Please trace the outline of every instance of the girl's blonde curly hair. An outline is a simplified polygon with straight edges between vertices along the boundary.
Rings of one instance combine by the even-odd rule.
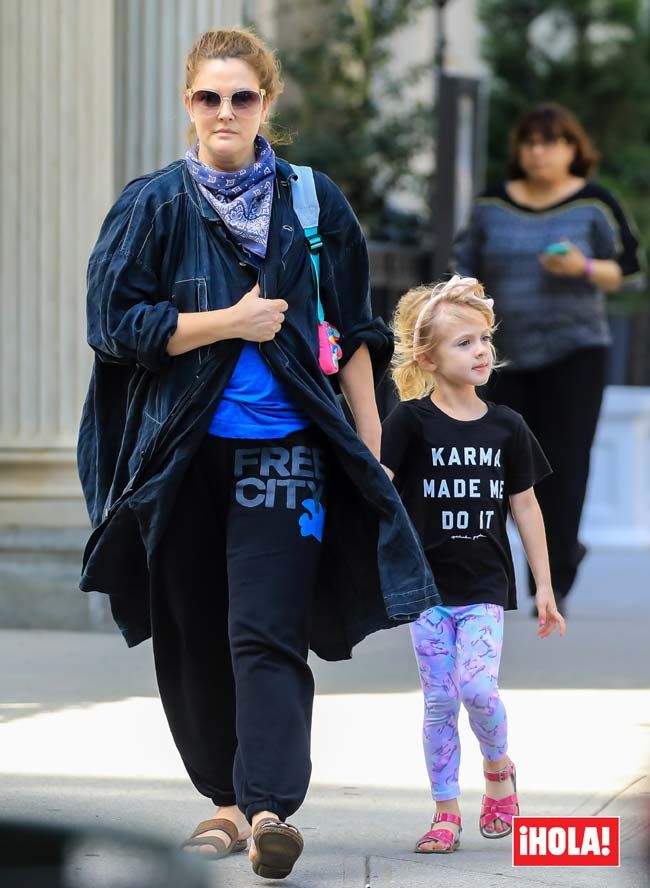
[[[391,367],[392,376],[401,401],[421,398],[431,393],[435,386],[434,374],[422,367],[419,359],[437,345],[441,336],[441,317],[450,311],[458,316],[458,308],[470,308],[478,311],[482,314],[491,333],[497,328],[491,299],[487,299],[482,285],[477,280],[469,283],[464,278],[457,286],[450,286],[450,281],[440,282],[434,285],[423,285],[413,288],[400,298],[393,319],[393,328],[395,336],[395,349]],[[498,367],[494,346],[490,343],[494,367]]]

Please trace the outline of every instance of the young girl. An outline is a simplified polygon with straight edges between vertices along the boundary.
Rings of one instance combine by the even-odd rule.
[[[410,626],[425,699],[424,748],[436,810],[430,831],[419,839],[414,850],[421,853],[449,853],[458,849],[461,826],[458,779],[460,748],[457,721],[462,700],[484,757],[484,775],[488,782],[479,817],[480,833],[487,838],[503,838],[511,833],[513,816],[519,812],[514,765],[507,755],[507,719],[498,689],[498,671],[502,645],[504,609],[516,609],[514,570],[506,530],[508,505],[517,525],[535,581],[540,637],[545,638],[557,628],[562,636],[566,629],[552,592],[544,525],[532,486],[551,471],[544,454],[520,415],[509,408],[481,400],[474,389],[486,383],[495,364],[492,336],[495,322],[492,304],[476,279],[455,276],[447,283],[412,289],[399,302],[395,317],[396,349],[392,374],[402,401],[383,423],[382,464],[395,483],[420,535],[444,603],[425,612]]]

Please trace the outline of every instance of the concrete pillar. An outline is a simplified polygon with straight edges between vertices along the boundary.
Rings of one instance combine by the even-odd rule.
[[[76,590],[88,520],[77,476],[75,448],[80,415],[93,357],[85,338],[85,267],[104,215],[127,180],[172,161],[186,148],[182,102],[184,54],[201,30],[240,24],[243,0],[2,0],[0,7],[0,88],[3,137],[0,146],[3,198],[0,205],[0,619],[3,626],[54,625],[76,628],[103,622],[105,607]]]
[[[3,99],[3,137],[0,156],[3,173],[3,200],[1,204],[0,324],[0,526],[83,526],[87,523],[75,467],[75,445],[80,412],[89,377],[92,354],[85,343],[85,265],[105,212],[127,180],[171,161],[184,150],[186,125],[181,100],[184,55],[198,32],[213,26],[231,26],[239,22],[241,0],[4,0],[0,6],[1,61],[0,88]]]
[[[0,166],[3,172],[3,197],[0,208],[0,526],[60,526],[86,523],[85,511],[80,500],[74,453],[79,414],[91,363],[85,340],[84,299],[85,263],[103,215],[113,196],[113,20],[111,4],[99,0],[5,0],[0,5],[0,93],[3,97]]]
[[[241,26],[244,0],[124,0],[115,0],[115,64],[117,75],[115,85],[115,184],[118,189],[139,174],[164,166],[186,150],[188,122],[182,102],[184,87],[184,58],[196,37],[209,28]]]

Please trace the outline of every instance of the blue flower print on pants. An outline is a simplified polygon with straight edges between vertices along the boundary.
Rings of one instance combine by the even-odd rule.
[[[313,499],[305,499],[300,504],[307,511],[301,515],[299,519],[300,532],[302,537],[312,536],[320,542],[322,542],[325,516],[325,510],[321,503]]]

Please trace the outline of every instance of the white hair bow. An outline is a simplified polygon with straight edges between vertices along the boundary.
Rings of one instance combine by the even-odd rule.
[[[420,329],[424,316],[433,303],[456,288],[474,286],[478,284],[478,279],[470,277],[465,277],[455,274],[446,282],[439,292],[433,294],[423,307],[419,314],[415,324],[413,338],[413,357],[416,361],[416,352],[418,345],[419,335]],[[489,308],[493,308],[494,302],[493,298],[485,298],[482,300]]]

